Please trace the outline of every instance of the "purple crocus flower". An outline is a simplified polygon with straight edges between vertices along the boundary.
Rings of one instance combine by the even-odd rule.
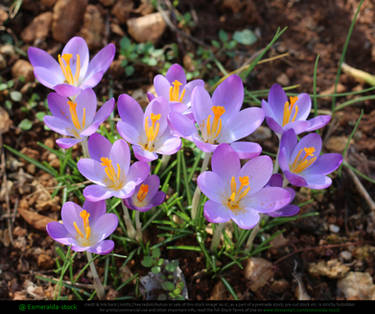
[[[165,197],[165,192],[159,191],[160,181],[159,177],[156,175],[150,175],[146,180],[136,187],[135,192],[131,198],[124,199],[125,206],[129,208],[135,210],[139,210],[137,211],[144,212],[150,210],[150,209],[159,205],[164,201]]]
[[[281,134],[287,130],[292,128],[298,134],[311,131],[316,130],[326,125],[330,121],[331,117],[330,115],[323,115],[307,120],[311,110],[311,99],[309,95],[305,93],[300,94],[297,96],[291,96],[289,102],[286,94],[280,85],[274,84],[269,91],[268,102],[262,99],[262,108],[264,109],[268,126],[276,133]]]
[[[167,155],[171,155],[177,152],[181,146],[181,139],[173,133],[168,126],[168,115],[170,111],[170,107],[167,101],[162,97],[155,98],[149,103],[144,113],[138,102],[129,95],[121,94],[118,100],[118,108],[119,114],[122,120],[118,122],[117,129],[120,135],[128,142],[132,144],[134,154],[137,159],[148,162],[158,158],[158,154]]]
[[[220,144],[213,154],[211,163],[212,171],[207,171],[200,174],[198,178],[198,185],[201,190],[209,199],[205,204],[204,209],[205,218],[210,222],[217,223],[222,223],[232,220],[242,229],[251,229],[258,223],[260,218],[259,214],[263,213],[267,214],[275,211],[290,203],[291,195],[288,190],[278,187],[265,186],[271,177],[273,168],[271,158],[267,156],[259,156],[247,161],[245,165],[241,168],[240,159],[237,153],[227,144]]]
[[[110,44],[105,47],[96,54],[93,59],[89,62],[89,52],[88,47],[84,39],[80,37],[72,37],[65,46],[61,54],[58,55],[58,62],[45,51],[35,47],[30,47],[28,50],[29,59],[34,68],[34,73],[39,82],[45,86],[54,90],[60,94],[68,97],[76,95],[83,89],[96,86],[102,78],[112,62],[115,54],[115,44]]]
[[[331,185],[332,181],[327,175],[337,169],[340,165],[342,161],[342,154],[332,153],[326,154],[319,156],[321,151],[322,144],[322,140],[319,134],[315,133],[311,133],[305,136],[298,142],[296,134],[292,128],[282,134],[280,143],[279,158],[280,167],[290,183],[297,186],[307,187],[313,189],[324,189]]]
[[[168,70],[165,77],[160,74],[156,75],[153,82],[154,86],[157,96],[162,96],[170,102],[172,111],[176,111],[182,113],[189,113],[191,94],[195,86],[200,86],[204,87],[204,81],[199,79],[187,83],[186,76],[183,68],[178,64],[173,64]],[[156,97],[153,94],[149,93],[147,94],[149,101],[150,101]]]
[[[244,92],[243,84],[241,78],[236,75],[231,75],[220,84],[216,89],[211,98],[209,94],[203,87],[199,86],[194,88],[191,101],[192,105],[192,113],[197,124],[186,116],[176,112],[171,112],[169,119],[173,129],[182,136],[192,141],[204,152],[213,152],[220,143],[226,143],[231,144],[232,148],[239,154],[240,158],[248,159],[259,155],[261,151],[261,147],[259,144],[250,142],[242,142],[238,140],[249,135],[261,125],[264,119],[264,111],[260,108],[247,108],[240,111],[243,102]]]
[[[107,199],[113,196],[123,199],[132,196],[137,185],[144,181],[149,174],[150,168],[148,164],[144,162],[135,162],[130,167],[130,151],[127,143],[123,140],[117,140],[113,145],[104,137],[96,133],[89,137],[88,144],[88,148],[91,158],[83,158],[78,161],[77,166],[82,175],[95,184],[86,187],[83,192],[84,196],[91,201],[97,201]]]
[[[62,217],[62,223],[56,222],[48,223],[46,227],[49,236],[60,243],[72,246],[72,250],[80,252],[83,251],[104,255],[110,253],[114,247],[114,242],[111,240],[105,240],[108,236],[114,232],[118,224],[118,219],[116,215],[110,213],[106,213],[106,205],[105,201],[93,202],[86,200],[82,208],[73,202],[67,202],[63,205],[61,213]]]
[[[296,215],[299,211],[300,209],[297,205],[289,204],[285,206],[275,211],[274,211],[267,213],[268,216],[275,217],[287,217]],[[283,180],[282,175],[278,174],[273,174],[270,179],[267,185],[268,186],[278,187],[282,187],[283,185]],[[291,202],[293,201],[295,197],[295,193],[294,189],[286,187],[286,188],[289,192],[291,196]]]
[[[104,103],[102,107],[96,113],[97,105],[97,101],[96,96],[93,90],[89,88],[84,90],[73,100],[55,93],[50,93],[48,96],[48,106],[53,116],[45,116],[44,121],[47,126],[54,131],[62,135],[70,137],[64,138],[59,138],[56,142],[60,147],[66,149],[80,142],[95,132],[103,121],[107,119],[109,115],[114,111],[114,97]]]

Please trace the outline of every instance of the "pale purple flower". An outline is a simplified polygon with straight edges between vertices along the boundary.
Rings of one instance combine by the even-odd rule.
[[[56,222],[51,222],[47,224],[46,228],[50,237],[62,244],[71,246],[72,250],[80,252],[83,251],[104,255],[110,253],[114,247],[114,242],[111,240],[104,240],[114,232],[118,224],[118,217],[114,214],[106,213],[106,205],[105,201],[93,202],[86,200],[83,205],[83,208],[73,202],[67,202],[63,205],[61,213],[62,219],[62,223]]]
[[[311,110],[311,99],[309,95],[305,93],[302,93],[297,96],[290,97],[289,102],[286,94],[280,85],[274,84],[269,91],[268,102],[262,99],[262,107],[265,112],[265,118],[268,125],[274,132],[281,134],[287,130],[292,128],[298,134],[311,131],[316,130],[326,125],[330,121],[331,117],[330,115],[323,115],[307,120]]]
[[[153,82],[156,94],[163,97],[169,101],[171,105],[171,110],[186,114],[190,112],[190,106],[191,94],[195,86],[200,86],[204,87],[204,81],[199,79],[191,81],[187,84],[186,76],[183,68],[178,64],[173,64],[168,70],[165,76],[160,74],[156,75]],[[150,93],[147,94],[149,101],[151,101],[155,96]]]
[[[331,185],[332,181],[327,175],[337,169],[340,165],[342,161],[342,155],[335,153],[324,154],[320,156],[322,145],[322,140],[319,134],[315,133],[311,133],[305,136],[298,142],[297,136],[293,129],[284,132],[281,138],[279,154],[279,165],[288,181],[295,186],[307,187],[313,189],[324,189]]]
[[[261,151],[261,147],[259,144],[245,141],[237,141],[253,133],[262,123],[264,119],[264,111],[260,108],[247,108],[240,111],[243,102],[244,92],[243,84],[241,78],[236,75],[231,75],[220,84],[216,89],[211,98],[209,94],[203,87],[199,86],[194,88],[191,99],[193,116],[195,121],[177,112],[171,112],[169,119],[171,125],[176,132],[182,136],[192,141],[204,152],[213,152],[220,143],[226,143],[231,144],[232,148],[239,154],[240,158],[248,159],[259,155]]]
[[[170,111],[170,107],[167,101],[162,97],[155,98],[149,103],[144,113],[138,102],[129,95],[121,94],[118,100],[118,109],[121,119],[116,126],[119,133],[128,143],[132,144],[134,154],[137,159],[148,162],[158,158],[158,154],[167,155],[171,155],[177,152],[181,146],[181,139],[172,132],[168,125],[168,115]]]
[[[68,137],[58,139],[56,142],[60,147],[66,149],[80,142],[89,136],[96,132],[101,123],[113,112],[115,102],[113,98],[104,103],[102,107],[96,113],[97,105],[97,101],[95,93],[90,87],[84,90],[73,100],[55,93],[50,93],[48,96],[48,106],[53,116],[45,116],[44,121],[47,126],[54,131],[60,134]]]
[[[273,167],[271,158],[267,156],[258,156],[248,161],[241,167],[239,155],[227,144],[220,144],[213,154],[211,164],[212,170],[201,173],[198,178],[198,185],[201,190],[209,199],[205,204],[204,209],[204,216],[209,222],[218,223],[222,223],[232,220],[242,229],[251,229],[258,223],[260,218],[259,214],[263,213],[267,214],[276,211],[290,203],[291,196],[288,190],[278,187],[274,187],[266,186],[272,174]]]
[[[287,217],[296,215],[299,211],[300,209],[297,205],[289,204],[285,206],[275,211],[274,211],[267,213],[268,216],[275,217]],[[283,185],[283,180],[282,175],[278,174],[273,174],[270,179],[267,185],[268,186],[278,187],[282,187]],[[290,192],[291,198],[291,202],[293,201],[295,197],[295,193],[294,189],[286,187],[285,189],[286,189]]]
[[[135,192],[131,197],[123,200],[127,208],[143,212],[147,211],[159,205],[163,202],[165,198],[165,194],[163,191],[159,191],[160,181],[159,177],[156,175],[150,175],[146,180],[136,187]]]
[[[88,144],[89,153],[91,158],[83,158],[78,161],[77,166],[82,175],[95,184],[87,186],[83,192],[84,196],[91,201],[97,201],[107,199],[113,196],[123,199],[132,196],[137,185],[144,181],[150,172],[150,167],[147,163],[139,161],[134,163],[130,166],[130,151],[127,143],[123,140],[116,140],[113,145],[104,137],[96,133],[89,137]]]
[[[80,90],[90,87],[95,87],[100,81],[112,62],[115,54],[115,44],[109,44],[98,52],[90,62],[89,57],[89,52],[88,47],[84,39],[80,37],[73,37],[68,42],[63,49],[62,53],[58,55],[58,62],[44,50],[34,47],[28,48],[28,56],[30,61],[34,68],[34,73],[39,82],[45,86],[54,90],[64,96],[70,97],[79,94]]]

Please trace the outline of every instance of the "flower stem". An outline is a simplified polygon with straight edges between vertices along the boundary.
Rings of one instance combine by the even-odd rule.
[[[136,240],[138,241],[142,241],[143,237],[142,236],[142,232],[141,228],[142,226],[140,220],[140,212],[138,211],[136,211],[135,214],[136,233]]]
[[[103,286],[99,278],[94,262],[93,262],[91,253],[88,251],[86,251],[87,258],[89,263],[91,272],[94,280],[94,284],[98,299],[101,300],[103,300],[105,296],[105,291]]]
[[[160,171],[164,170],[169,162],[171,157],[171,155],[163,155],[161,161]]]
[[[220,237],[222,233],[223,229],[225,225],[224,223],[219,223],[217,224],[216,225],[215,230],[213,235],[211,244],[210,249],[212,252],[216,251],[217,248],[220,242]]]
[[[253,245],[254,240],[260,229],[260,223],[262,216],[261,216],[259,221],[257,225],[253,228],[246,244],[246,250],[249,252],[251,252]]]
[[[121,202],[123,209],[124,214],[123,217],[126,225],[127,231],[129,238],[134,239],[136,238],[136,231],[133,225],[128,209],[125,205],[123,201],[121,199]]]
[[[273,170],[273,174],[274,174],[278,173],[279,169],[279,155],[280,147],[281,135],[277,134],[278,139],[279,141],[279,145],[278,150],[276,156],[276,158]]]
[[[194,193],[192,201],[192,219],[194,220],[196,218],[200,197],[201,192],[198,186],[197,186]],[[211,155],[211,153],[206,152],[204,158],[203,163],[202,161],[201,173],[205,171],[206,171]]]
[[[83,156],[86,158],[90,158],[90,156],[88,151],[88,147],[87,136],[81,143],[83,152]]]

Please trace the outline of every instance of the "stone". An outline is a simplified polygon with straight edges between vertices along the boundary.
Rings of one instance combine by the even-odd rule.
[[[11,121],[8,113],[4,108],[0,107],[0,134],[3,134],[9,131],[9,129],[12,123],[12,121]]]
[[[249,285],[250,289],[254,292],[266,285],[266,284],[274,275],[274,271],[272,263],[262,258],[252,257],[248,259],[246,267],[244,273],[245,278],[249,281]]]
[[[134,5],[134,1],[130,0],[121,0],[117,1],[113,8],[111,12],[117,19],[119,22],[125,24],[127,21],[133,9]]]
[[[6,60],[2,54],[0,54],[0,70],[2,70],[6,68],[7,67],[7,63]]]
[[[132,18],[127,21],[128,32],[132,38],[139,42],[146,42],[151,41],[149,42],[155,43],[161,37],[164,32],[166,28],[166,24],[161,15],[158,11],[157,13],[150,14],[142,17],[136,18]]]
[[[40,0],[40,4],[45,8],[52,8],[52,7],[56,2],[58,0]]]
[[[337,286],[340,291],[344,294],[347,300],[375,300],[375,285],[373,284],[373,280],[370,274],[366,272],[367,273],[359,272],[349,272],[346,277],[337,282]]]
[[[100,3],[104,6],[110,6],[114,4],[115,0],[99,0]]]
[[[43,253],[39,255],[37,261],[38,267],[45,270],[50,269],[54,266],[55,262],[54,261],[49,255]]]
[[[16,62],[13,66],[11,70],[11,71],[13,78],[20,79],[18,78],[22,77],[24,78],[26,82],[30,82],[34,80],[33,68],[31,64],[27,61],[22,59],[20,59],[16,61]]]
[[[0,25],[4,25],[3,24],[8,18],[9,17],[7,12],[2,8],[0,6]]]
[[[58,0],[54,7],[53,12],[52,31],[52,35],[55,40],[59,42],[65,43],[79,31],[84,15],[87,6],[88,0]]]
[[[344,136],[331,136],[325,144],[326,148],[330,151],[328,152],[338,153],[342,153],[344,150],[346,146],[348,139],[348,137]]]
[[[349,267],[343,264],[338,260],[336,259],[331,259],[333,260],[325,261],[320,261],[317,263],[311,263],[309,266],[309,270],[308,270],[310,274],[316,277],[323,276],[333,279],[340,278],[344,277],[346,273],[348,273],[350,269]]]
[[[81,36],[86,40],[89,49],[93,49],[98,48],[102,46],[103,31],[105,28],[103,19],[99,9],[94,5],[89,4],[87,7],[84,15],[83,26],[80,32]]]
[[[276,79],[276,82],[282,85],[282,86],[286,86],[289,85],[290,81],[288,77],[285,73],[281,73]]]
[[[31,43],[35,41],[36,39],[43,40],[47,38],[51,26],[52,20],[52,13],[50,12],[46,12],[41,14],[34,18],[30,24],[25,28],[21,34],[21,38],[26,42]]]

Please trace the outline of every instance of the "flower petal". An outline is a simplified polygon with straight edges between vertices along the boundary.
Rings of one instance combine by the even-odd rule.
[[[95,93],[91,88],[87,88],[80,93],[76,99],[76,105],[77,103],[76,110],[78,119],[82,128],[91,124],[95,116],[96,112],[97,105],[97,101]]]
[[[171,112],[169,115],[169,122],[171,126],[171,128],[177,132],[177,134],[183,137],[187,137],[197,133],[197,130],[194,124],[194,121],[185,116],[180,113],[175,112]]]
[[[87,158],[83,158],[78,161],[77,166],[78,169],[83,176],[94,183],[102,185],[104,184],[103,181],[106,176],[105,169],[97,160]]]
[[[106,238],[114,232],[117,227],[118,223],[118,219],[116,215],[114,214],[109,213],[103,215],[99,217],[98,218],[91,227],[92,228],[92,232],[95,232],[99,240],[98,241],[104,240]]]
[[[61,69],[57,61],[50,55],[45,51],[41,49],[34,47],[29,47],[28,50],[28,57],[30,61],[34,68],[37,67],[44,68],[50,72],[59,82],[63,82],[64,81],[64,77],[62,73]]]
[[[58,84],[53,86],[53,88],[59,95],[72,98],[80,94],[81,90],[79,87],[76,87],[72,85],[64,83],[60,84]]]
[[[43,85],[49,88],[54,89],[54,86],[63,83],[64,79],[58,75],[54,72],[53,72],[49,69],[42,67],[35,66],[34,69],[34,74],[37,80]]]
[[[300,150],[302,150],[305,148],[313,147],[315,149],[314,154],[317,158],[320,154],[322,145],[322,140],[319,134],[315,133],[310,133],[303,137],[295,147],[291,155],[290,162],[293,162],[295,159]]]
[[[298,112],[296,116],[296,121],[301,120],[306,120],[310,113],[311,109],[311,99],[309,95],[305,93],[302,93],[297,96],[298,98],[295,104],[295,106],[298,106]]]
[[[282,134],[284,130],[283,129],[276,121],[274,118],[266,116],[265,119],[267,124],[274,132],[278,134]]]
[[[168,136],[164,136],[154,145],[156,146],[155,151],[156,153],[164,155],[170,155],[174,154],[178,151],[180,150],[182,143],[180,138],[170,135]],[[170,133],[169,130],[168,133]]]
[[[115,141],[111,149],[109,158],[112,160],[113,165],[117,172],[117,166],[115,165],[119,164],[121,170],[124,174],[126,176],[129,170],[130,162],[130,150],[128,145],[125,141],[120,139],[120,140]]]
[[[275,211],[267,213],[267,215],[275,218],[278,217],[287,217],[294,216],[299,212],[300,208],[296,205],[288,205],[276,211]]]
[[[168,79],[162,75],[159,74],[154,77],[153,83],[155,90],[156,94],[163,97],[167,100],[169,101],[170,97],[169,95],[171,84],[169,80],[168,82]]]
[[[341,154],[333,153],[327,153],[329,154],[324,154],[318,157],[318,159],[308,168],[304,171],[304,175],[326,175],[331,173],[337,169],[343,161],[342,156]]]
[[[105,255],[109,253],[113,250],[114,246],[114,242],[111,240],[103,240],[94,246],[89,248],[88,251],[92,253],[101,255]]]
[[[71,119],[71,116],[69,110],[69,106],[67,103],[68,99],[67,98],[62,96],[57,93],[49,93],[47,97],[48,106],[53,116],[57,117],[70,123]]]
[[[155,123],[159,123],[159,129],[157,137],[158,137],[164,133],[168,126],[168,124],[167,119],[170,111],[170,107],[168,102],[162,97],[155,97],[149,104],[146,108],[145,110],[144,119],[142,123],[143,127],[146,124],[146,120],[147,120],[150,127],[152,123],[150,118],[151,114],[157,115],[160,114],[160,119]],[[145,132],[145,129],[143,128],[143,132]]]
[[[231,218],[230,214],[230,210],[222,205],[223,204],[215,202],[210,200],[209,200],[205,203],[204,208],[204,215],[207,221],[211,222],[212,223],[223,223],[229,221]]]
[[[251,229],[257,225],[260,219],[260,218],[259,214],[255,211],[250,209],[245,210],[247,211],[236,213],[232,213],[231,211],[231,218],[240,228],[245,229]]]
[[[81,37],[76,36],[72,38],[71,38],[65,46],[63,50],[61,55],[68,54],[72,54],[72,57],[70,65],[73,75],[75,75],[76,71],[77,55],[81,56],[80,57],[80,70],[79,81],[82,81],[82,78],[84,78],[86,74],[89,62],[89,52],[88,47],[85,40]]]
[[[288,100],[285,92],[282,87],[278,84],[273,84],[269,92],[268,99],[269,108],[272,110],[274,119],[277,124],[282,125],[283,118],[284,114],[284,106],[285,104]]]
[[[242,142],[238,141],[230,144],[230,145],[233,149],[238,155],[240,159],[249,159],[253,158],[257,156],[262,152],[262,148],[259,144],[251,142]]]
[[[166,78],[171,84],[176,80],[183,84],[182,85],[183,87],[186,83],[186,77],[184,69],[178,64],[173,64],[168,70],[166,74]]]
[[[43,119],[45,124],[52,130],[62,135],[67,136],[72,136],[70,132],[68,130],[72,128],[73,127],[71,123],[71,122],[59,118],[54,116],[45,116]]]
[[[286,189],[279,187],[265,187],[256,193],[251,195],[252,196],[245,200],[243,200],[245,204],[246,201],[246,206],[253,208],[260,212],[265,213],[271,212],[279,209],[287,205],[291,202],[291,198],[292,196],[290,192]]]
[[[91,158],[99,162],[101,162],[100,158],[104,157],[109,158],[110,153],[112,146],[112,145],[109,140],[108,140],[103,136],[98,133],[94,133],[96,134],[91,135],[88,140],[88,149],[90,157]]]
[[[304,131],[308,132],[316,130],[321,128],[328,124],[331,119],[331,116],[329,115],[322,115],[318,116],[309,120],[308,119],[309,125],[309,127]]]
[[[289,171],[283,171],[285,176],[291,184],[296,186],[303,187],[307,186],[307,182],[306,182],[305,178],[299,175],[297,175]]]
[[[220,176],[215,172],[209,171],[205,171],[199,175],[197,181],[198,185],[201,190],[209,199],[219,203],[222,201],[222,197],[223,193],[224,192],[227,185],[223,180],[221,176]]]
[[[63,149],[67,149],[82,141],[84,139],[70,138],[60,138],[56,140],[57,145]]]
[[[312,176],[306,176],[305,178],[307,182],[306,188],[307,187],[311,189],[324,189],[328,187],[332,184],[332,180],[328,176],[320,175],[314,176],[310,175]]]
[[[51,238],[65,245],[69,245],[71,236],[67,229],[66,229],[64,225],[58,222],[51,222],[47,224],[46,228],[47,232]]]
[[[150,166],[147,162],[137,161],[139,162],[135,162],[130,166],[127,178],[128,178],[128,181],[134,182],[136,186],[137,185],[138,185],[145,180],[150,173]]]
[[[77,224],[78,228],[82,227],[83,225],[82,219],[80,216],[80,211],[81,213],[82,209],[80,206],[73,202],[67,202],[62,206],[61,215],[64,226],[68,232],[69,232],[72,237],[76,237],[78,235],[76,230],[74,227],[74,222]]]
[[[224,182],[230,182],[232,176],[237,176],[240,170],[241,166],[239,157],[235,151],[234,151],[230,145],[226,144],[220,144],[213,153],[211,161],[211,165],[212,171],[221,177]]]
[[[192,93],[191,100],[191,106],[194,117],[194,120],[199,124],[205,120],[206,120],[209,115],[212,114],[211,107],[211,99],[209,94],[205,89],[205,88],[201,86],[196,86],[198,87],[195,87]]]
[[[88,185],[83,191],[84,197],[93,202],[95,202],[107,199],[113,196],[113,191],[109,190],[107,187],[98,185]]]
[[[273,170],[273,166],[272,159],[267,156],[258,156],[248,161],[241,169],[239,173],[239,177],[248,176],[249,180],[250,191],[247,197],[257,192],[263,187],[265,186],[271,177]]]
[[[133,128],[139,132],[144,131],[144,113],[141,107],[137,101],[129,95],[125,94],[121,94],[118,99],[117,105],[119,114],[121,118],[125,123],[130,124]]]
[[[85,201],[82,206],[83,210],[84,209],[90,214],[89,219],[90,225],[96,222],[97,219],[103,215],[106,214],[106,203],[104,200],[96,202],[88,201],[90,200],[85,200]]]
[[[137,160],[144,162],[150,162],[157,159],[158,157],[158,156],[155,152],[151,152],[147,150],[145,150],[142,146],[138,145],[132,145],[134,155]]]
[[[121,137],[125,139],[128,143],[133,144],[139,144],[142,142],[141,139],[141,134],[140,134],[138,129],[134,127],[135,126],[127,122],[121,121],[120,120],[117,124],[117,130]]]
[[[182,102],[188,105],[189,108],[191,104],[190,104],[192,92],[195,87],[199,86],[204,87],[204,81],[199,79],[197,79],[192,81],[191,81],[185,85],[185,94],[183,99]]]

